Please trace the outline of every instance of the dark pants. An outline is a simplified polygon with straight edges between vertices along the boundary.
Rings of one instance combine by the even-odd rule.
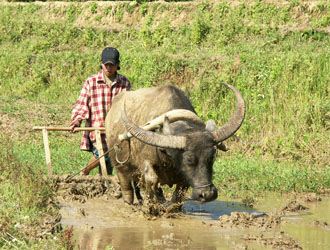
[[[109,155],[107,154],[103,157],[105,157],[106,167],[108,175],[112,175],[113,169],[111,165],[111,161]],[[91,143],[91,151],[96,159],[99,159],[99,153],[95,146],[94,146],[92,142]],[[101,168],[101,165],[99,165],[99,170],[102,174]]]

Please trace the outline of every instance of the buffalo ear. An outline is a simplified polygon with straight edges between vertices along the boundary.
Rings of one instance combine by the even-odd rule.
[[[211,133],[217,130],[217,126],[214,120],[211,119],[207,121],[206,126],[205,128],[207,128],[205,129]]]
[[[173,135],[174,132],[173,131],[170,125],[170,122],[168,117],[166,116],[164,116],[163,127],[163,134],[168,135]]]
[[[169,118],[165,115],[164,117],[162,133],[165,135],[173,135],[174,133],[173,129],[170,125],[170,123]],[[177,150],[173,149],[165,148],[161,148],[160,146],[159,151],[162,153],[166,155],[172,159],[172,160],[177,158]]]
[[[229,150],[226,145],[222,142],[216,145],[216,147],[220,150],[225,152]]]
[[[217,126],[215,122],[213,122],[215,121],[211,119],[207,121],[206,126],[206,130],[210,132],[211,133],[217,130]],[[221,142],[216,145],[216,146],[219,150],[224,151],[228,151],[228,149],[224,143],[222,142]]]

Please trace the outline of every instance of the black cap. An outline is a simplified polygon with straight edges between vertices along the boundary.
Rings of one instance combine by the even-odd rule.
[[[103,51],[101,56],[101,60],[103,64],[110,63],[116,65],[120,62],[119,58],[120,56],[119,52],[116,48],[110,47],[106,47]]]

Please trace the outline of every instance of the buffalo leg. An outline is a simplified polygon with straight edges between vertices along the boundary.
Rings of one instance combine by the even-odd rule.
[[[184,201],[185,194],[188,189],[188,186],[184,185],[177,184],[176,187],[176,188],[172,196],[171,202],[174,203],[179,203]]]
[[[122,189],[122,195],[124,202],[129,204],[133,204],[134,200],[134,191],[132,185],[132,177],[129,175],[125,175],[125,172],[117,170],[117,174],[119,179],[120,185]]]
[[[147,160],[145,160],[144,163],[144,175],[146,188],[146,192],[148,196],[148,199],[155,202],[164,202],[165,200],[162,189],[159,186],[158,188],[159,181],[158,176],[154,170],[154,169],[151,163]]]
[[[137,182],[135,180],[134,184],[134,188],[136,197],[139,203],[142,204],[142,199],[143,201],[140,191],[140,187],[139,187]]]
[[[154,200],[154,196],[155,194],[153,190],[153,184],[157,182],[158,181],[158,177],[154,171],[154,170],[150,162],[151,161],[145,160],[144,163],[144,173],[145,189],[148,200],[152,201]]]

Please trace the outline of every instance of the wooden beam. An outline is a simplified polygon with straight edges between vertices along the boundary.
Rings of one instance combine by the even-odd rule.
[[[104,153],[102,143],[100,130],[96,129],[98,130],[95,130],[97,149],[99,153],[99,156],[102,156]],[[108,175],[106,167],[105,156],[98,159],[100,160],[102,176],[106,176]]]
[[[40,126],[37,126],[33,127],[33,130],[41,130],[46,129],[48,131],[74,131],[69,127],[57,127],[49,126],[51,127]],[[105,128],[103,127],[76,127],[75,130],[78,131],[93,131],[97,129],[101,131],[105,131]]]
[[[48,171],[48,176],[50,176],[51,178],[52,174],[51,159],[49,145],[48,137],[48,133],[47,129],[44,128],[42,131],[43,135],[44,146],[46,159],[46,164]]]

